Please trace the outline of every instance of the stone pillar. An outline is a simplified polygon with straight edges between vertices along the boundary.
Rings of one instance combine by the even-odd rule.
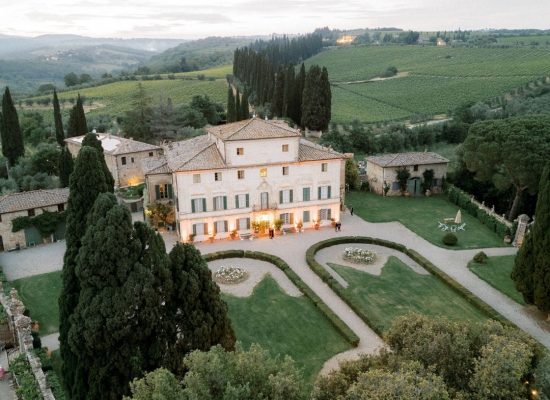
[[[527,229],[530,217],[525,214],[523,214],[518,217],[518,224],[517,228],[513,242],[513,245],[517,247],[521,247],[522,244],[526,233],[527,233]]]

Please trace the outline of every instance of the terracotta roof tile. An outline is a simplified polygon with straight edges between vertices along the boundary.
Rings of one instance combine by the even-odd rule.
[[[333,150],[319,145],[304,139],[300,139],[299,156],[299,161],[311,161],[318,160],[337,159],[341,159],[346,157],[344,155]]]
[[[8,194],[0,198],[0,214],[2,214],[14,212],[66,203],[69,195],[69,188],[63,188],[61,189],[48,189],[14,193]]]
[[[415,165],[436,164],[448,163],[449,160],[433,152],[409,152],[405,153],[400,153],[388,154],[377,156],[370,156],[366,158],[368,162],[385,167],[398,167]]]
[[[165,155],[168,167],[173,171],[185,171],[199,169],[224,168],[226,165],[214,142],[210,139],[208,135],[204,135],[182,141],[171,143],[165,146]]]
[[[156,150],[161,148],[158,146],[138,141],[109,134],[97,134],[97,138],[101,141],[105,154],[117,155]],[[81,146],[84,136],[78,136],[65,139],[66,142],[74,143]]]
[[[218,126],[207,127],[207,131],[213,135],[227,141],[276,138],[293,137],[301,137],[300,131],[289,127],[284,121],[276,120],[265,120],[255,117],[254,118]]]

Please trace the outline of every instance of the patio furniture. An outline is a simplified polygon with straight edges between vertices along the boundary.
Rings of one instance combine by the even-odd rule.
[[[445,224],[447,224],[454,223],[455,219],[456,218],[452,217],[450,218],[444,218],[444,220],[443,220]]]
[[[239,237],[241,241],[242,240],[248,239],[252,240],[253,236],[251,233],[239,233]]]
[[[453,225],[450,227],[450,231],[454,233],[457,231],[457,225]]]
[[[449,228],[449,226],[444,223],[442,223],[438,221],[438,228],[442,230],[443,231],[447,231]]]
[[[457,226],[457,230],[461,231],[465,231],[465,229],[466,223],[463,223]]]

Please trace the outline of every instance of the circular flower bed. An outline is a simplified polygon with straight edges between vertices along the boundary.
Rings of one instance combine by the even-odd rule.
[[[231,266],[221,266],[214,274],[214,278],[216,282],[224,284],[236,284],[240,283],[244,281],[248,278],[248,271],[243,268]]]
[[[376,254],[374,251],[353,247],[349,247],[344,249],[343,258],[346,260],[354,263],[371,264],[376,260]]]

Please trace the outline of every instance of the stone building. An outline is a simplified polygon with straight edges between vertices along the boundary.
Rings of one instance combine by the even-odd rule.
[[[143,161],[149,158],[158,157],[161,152],[161,147],[138,141],[109,134],[97,134],[97,138],[101,142],[104,152],[106,163],[115,181],[115,187],[123,187],[134,186],[143,183],[145,179],[142,167]],[[67,146],[73,157],[76,157],[82,145],[83,136],[78,136],[65,139]]]
[[[65,223],[60,223],[52,237],[47,238],[43,238],[38,229],[32,226],[12,233],[12,223],[15,218],[25,216],[32,217],[40,215],[45,211],[52,212],[60,212],[66,210],[69,193],[68,187],[61,189],[48,189],[14,193],[6,195],[0,198],[0,251],[9,250],[40,244],[46,241],[54,241],[64,239],[65,233]]]
[[[149,203],[160,201],[173,205],[176,218],[176,228],[182,241],[188,241],[190,234],[197,240],[228,237],[231,232],[250,232],[253,223],[273,224],[275,220],[281,219],[285,228],[293,228],[302,223],[304,228],[330,224],[332,219],[338,221],[344,194],[345,160],[343,155],[303,139],[300,132],[279,121],[267,121],[257,118],[247,120],[208,128],[206,135],[166,145],[162,157],[145,160],[146,182]]]
[[[441,192],[443,181],[446,175],[449,160],[433,152],[409,152],[405,153],[388,154],[377,156],[370,156],[366,158],[366,173],[369,184],[370,190],[378,194],[384,194],[384,183],[389,187],[388,195],[399,195],[401,194],[397,178],[397,171],[401,168],[406,168],[410,173],[410,177],[407,184],[407,190],[412,195],[418,195],[423,194],[422,189],[423,173],[427,170],[433,170],[434,174],[432,192],[437,193]]]

